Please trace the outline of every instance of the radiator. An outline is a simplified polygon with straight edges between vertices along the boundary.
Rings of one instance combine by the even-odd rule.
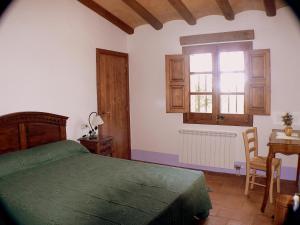
[[[230,169],[234,168],[234,163],[236,143],[236,138],[237,134],[233,132],[214,131],[204,130],[193,130],[181,129],[179,131],[181,138],[181,149],[179,155],[179,161],[182,163],[192,164],[201,166],[205,166],[223,168]]]

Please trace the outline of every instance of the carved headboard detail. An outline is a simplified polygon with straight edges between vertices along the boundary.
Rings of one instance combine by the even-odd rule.
[[[66,122],[68,117],[53,114],[42,112],[18,112],[16,113],[8,114],[0,117],[0,154],[8,152],[21,150],[40,145],[58,141],[66,139]]]

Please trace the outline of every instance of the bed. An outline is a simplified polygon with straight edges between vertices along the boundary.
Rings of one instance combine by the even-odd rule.
[[[102,156],[90,153],[81,145],[74,141],[66,140],[66,123],[67,117],[46,113],[34,112],[21,112],[0,117],[0,225],[10,224],[39,225],[43,224],[116,225],[184,225],[195,224],[195,218],[206,218],[211,208],[211,204],[202,172]]]

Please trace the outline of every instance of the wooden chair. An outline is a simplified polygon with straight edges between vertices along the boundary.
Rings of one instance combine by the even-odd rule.
[[[253,189],[254,185],[262,186],[265,187],[266,185],[258,183],[255,182],[255,178],[258,177],[265,177],[260,175],[256,174],[257,170],[264,171],[266,171],[266,167],[267,157],[258,156],[258,147],[257,128],[255,127],[253,128],[247,129],[247,130],[243,132],[243,136],[245,148],[246,162],[246,178],[245,195],[248,195],[249,191],[249,186],[251,183],[251,189]],[[273,201],[273,190],[274,174],[276,170],[277,189],[277,192],[280,193],[280,177],[281,163],[281,159],[275,158],[274,158],[272,162],[271,178],[271,182],[269,195],[270,203],[274,202]]]

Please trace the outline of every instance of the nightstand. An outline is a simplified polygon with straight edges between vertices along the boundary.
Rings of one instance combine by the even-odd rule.
[[[83,146],[84,146],[92,153],[98,154],[106,156],[112,156],[112,137],[110,136],[102,136],[102,137],[95,139],[90,139],[87,137],[82,138],[78,139]]]

